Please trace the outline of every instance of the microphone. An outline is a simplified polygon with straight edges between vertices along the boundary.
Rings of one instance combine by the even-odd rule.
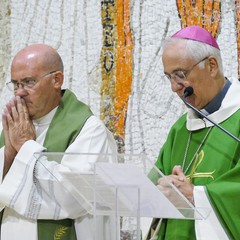
[[[220,125],[216,123],[212,120],[206,115],[201,111],[194,107],[194,106],[187,102],[185,98],[192,95],[194,92],[193,88],[191,86],[187,87],[184,91],[184,94],[182,98],[183,102],[189,107],[200,115],[204,118],[205,118],[215,126],[222,130],[225,133],[235,140],[240,143],[240,139],[239,139],[232,134],[221,126]]]
[[[185,98],[192,95],[193,93],[194,92],[192,87],[190,86],[188,87],[184,90],[184,101],[185,99]]]

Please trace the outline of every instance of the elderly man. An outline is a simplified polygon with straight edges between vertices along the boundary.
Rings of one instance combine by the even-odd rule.
[[[240,153],[240,145],[238,139],[240,135],[240,85],[238,81],[231,82],[224,77],[219,46],[209,32],[199,26],[190,26],[179,31],[166,41],[163,47],[163,53],[162,57],[165,74],[171,85],[172,91],[177,93],[180,98],[185,98],[185,101],[203,113],[203,115],[190,108],[172,127],[165,143],[160,152],[156,165],[167,177],[185,196],[189,201],[197,207],[206,207],[212,210],[207,220],[176,220],[164,219],[161,223],[155,218],[152,228],[158,224],[157,236],[155,239],[184,239],[188,240],[199,239],[238,239],[240,235],[239,227],[240,223],[239,213],[240,209],[239,205],[240,197],[239,193],[240,185],[239,173],[240,169],[239,161]],[[219,124],[236,138],[231,137],[205,118],[204,115],[215,123]],[[164,191],[163,182],[160,178],[158,187]],[[186,92],[191,87],[192,91]]]
[[[50,152],[83,153],[116,153],[115,141],[112,136],[101,121],[93,115],[88,106],[78,100],[70,90],[61,90],[64,78],[62,60],[56,50],[46,44],[35,44],[26,47],[17,53],[12,62],[11,69],[11,80],[7,85],[14,93],[14,97],[6,106],[3,111],[2,118],[3,131],[1,138],[0,158],[2,181],[0,188],[0,204],[2,208],[1,231],[1,240],[27,239],[31,240],[64,239],[70,240],[75,239],[93,239],[94,233],[92,218],[88,215],[80,217],[82,209],[70,194],[66,194],[61,184],[50,175],[49,169],[57,175],[61,171],[88,172],[92,167],[92,163],[98,160],[97,156],[93,157],[86,156],[64,159],[59,163],[45,159],[44,167],[34,158],[34,153],[46,151]],[[104,222],[98,226],[104,228]]]

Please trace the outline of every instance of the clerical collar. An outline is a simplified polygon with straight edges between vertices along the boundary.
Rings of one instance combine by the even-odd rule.
[[[226,83],[222,89],[213,99],[208,105],[206,105],[204,109],[201,109],[201,113],[202,112],[206,115],[208,115],[218,110],[219,109],[226,94],[231,85],[231,83],[226,77]]]
[[[50,124],[51,121],[53,117],[57,110],[58,106],[56,107],[44,116],[38,119],[33,120],[33,124],[36,126],[41,126]]]

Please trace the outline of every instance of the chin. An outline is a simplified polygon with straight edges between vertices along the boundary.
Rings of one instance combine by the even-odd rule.
[[[29,118],[32,120],[35,120],[37,118],[34,118],[34,116],[29,114]]]
[[[33,120],[34,118],[34,114],[31,110],[31,108],[28,108],[28,111],[30,119]]]

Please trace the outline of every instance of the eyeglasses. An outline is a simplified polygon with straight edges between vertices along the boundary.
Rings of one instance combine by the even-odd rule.
[[[165,74],[165,75],[167,78],[171,83],[175,82],[180,83],[186,81],[187,77],[194,68],[196,66],[200,63],[206,60],[209,56],[202,59],[193,65],[190,69],[186,70],[177,70],[175,71],[171,74]]]
[[[59,70],[55,70],[43,75],[44,76],[41,76],[35,79],[29,78],[24,79],[23,81],[19,82],[15,80],[11,80],[11,81],[6,83],[6,85],[10,91],[16,91],[19,87],[20,89],[20,86],[25,89],[30,89],[34,87],[40,80],[48,76],[49,75],[54,73],[58,71]]]

